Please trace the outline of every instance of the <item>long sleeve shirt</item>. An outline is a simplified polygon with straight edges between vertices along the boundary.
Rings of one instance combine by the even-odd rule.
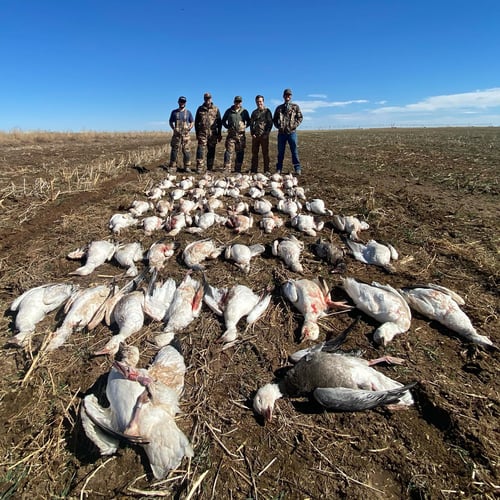
[[[244,132],[247,127],[250,126],[250,118],[249,114],[247,110],[243,108],[237,109],[233,106],[232,106],[226,110],[223,116],[222,121],[223,126],[230,131],[241,133]]]
[[[196,133],[209,133],[219,136],[221,135],[222,127],[222,121],[220,113],[219,108],[213,104],[209,106],[203,103],[197,110],[195,120],[195,129]]]
[[[303,116],[299,106],[294,103],[283,103],[276,108],[273,118],[273,123],[280,133],[290,134],[296,130],[303,120]]]
[[[250,119],[250,131],[252,135],[256,136],[260,136],[269,134],[272,128],[273,124],[273,119],[271,111],[267,108],[262,109],[256,108],[252,113]]]

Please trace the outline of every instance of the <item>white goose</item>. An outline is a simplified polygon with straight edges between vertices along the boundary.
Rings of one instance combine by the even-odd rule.
[[[277,256],[284,261],[285,265],[294,272],[303,273],[303,267],[300,261],[301,254],[304,248],[304,244],[294,236],[284,238],[280,240],[276,240],[273,242],[272,251],[273,255]]]
[[[318,215],[333,215],[333,212],[325,207],[325,202],[321,199],[317,198],[309,200],[305,204],[305,206],[307,210],[314,213]]]
[[[391,245],[387,243],[385,245],[374,240],[370,240],[365,244],[360,243],[347,239],[346,243],[356,260],[369,265],[376,265],[382,268],[388,272],[395,272],[394,266],[391,263],[392,260],[398,260],[398,254],[395,248]]]
[[[373,281],[371,285],[358,282],[352,278],[342,278],[342,284],[343,288],[354,302],[357,308],[382,324],[374,333],[374,341],[379,344],[385,345],[393,339],[395,335],[403,333],[409,330],[411,322],[411,311],[406,301],[398,291],[389,285],[382,285]]]
[[[129,337],[140,330],[144,324],[144,292],[138,290],[123,294],[118,292],[107,308],[105,319],[108,326],[115,324],[119,327],[119,332],[110,339],[103,348],[93,354],[96,355],[114,355],[118,350],[121,343],[126,341]]]
[[[369,225],[364,221],[360,221],[357,217],[353,216],[348,216],[334,215],[332,220],[333,224],[339,231],[348,233],[350,239],[356,241],[360,241],[358,232],[369,229]]]
[[[81,248],[69,253],[67,258],[74,259],[81,259],[85,254],[86,258],[85,265],[68,274],[73,275],[79,275],[83,276],[91,274],[95,269],[111,259],[113,256],[116,249],[116,245],[106,240],[101,240],[97,241],[93,241],[86,247]]]
[[[208,307],[219,316],[223,316],[226,329],[220,339],[224,344],[223,350],[233,345],[238,337],[237,325],[241,318],[246,317],[247,326],[255,323],[265,312],[270,302],[271,296],[269,293],[262,296],[258,295],[245,285],[235,285],[231,289],[223,288],[217,289],[205,283],[205,293],[204,300]]]
[[[184,376],[186,369],[182,355],[169,344],[160,350],[149,370],[140,370],[135,368],[138,358],[138,350],[129,347],[130,352],[122,362],[116,362],[108,376],[106,393],[110,406],[106,408],[101,407],[93,394],[87,395],[84,399],[81,412],[83,427],[88,437],[96,444],[103,455],[108,455],[116,452],[119,442],[117,438],[124,438],[143,447],[147,455],[155,479],[163,479],[169,471],[178,467],[184,457],[193,457],[193,451],[188,439],[178,427],[174,419],[179,410],[179,400],[184,384]]]
[[[316,340],[319,335],[318,319],[327,315],[328,310],[335,308],[343,308],[347,311],[350,307],[344,302],[336,302],[331,300],[327,283],[324,279],[319,278],[314,280],[305,279],[295,280],[289,280],[282,285],[282,291],[284,295],[304,317],[304,322],[301,331],[301,340]]]
[[[400,290],[401,293],[409,304],[411,308],[429,319],[434,320],[445,326],[456,333],[461,337],[470,342],[486,347],[490,347],[494,344],[487,336],[478,334],[471,321],[467,315],[460,309],[460,305],[465,305],[464,299],[456,293],[444,287],[434,284],[429,284],[425,285],[417,285],[413,287],[406,287]]]
[[[217,245],[213,239],[202,239],[204,240],[195,241],[188,244],[185,248],[182,255],[184,263],[191,269],[196,270],[204,270],[205,268],[202,263],[207,259],[216,259],[224,251],[224,246],[221,245]]]
[[[173,294],[172,300],[164,319],[165,325],[162,333],[155,336],[155,343],[161,347],[170,343],[176,333],[181,331],[185,328],[195,319],[199,316],[202,307],[204,290],[202,285],[196,280],[192,278],[190,272],[188,272]]]
[[[298,214],[291,218],[291,225],[298,230],[310,236],[316,236],[316,231],[321,231],[324,226],[324,221],[316,221],[313,216],[309,215],[302,214]]]
[[[242,244],[235,244],[227,246],[225,252],[225,256],[226,260],[231,260],[235,262],[236,266],[246,273],[249,273],[250,269],[250,262],[252,258],[261,254],[265,251],[265,247],[260,244],[256,244],[249,246]]]
[[[142,261],[144,252],[142,246],[139,242],[131,242],[133,243],[122,244],[118,245],[115,252],[113,257],[117,261],[120,266],[128,268],[125,275],[130,277],[134,277],[138,275],[138,270],[135,263]]]
[[[15,319],[15,329],[19,332],[10,339],[10,343],[20,346],[25,346],[35,331],[36,324],[43,320],[47,314],[62,306],[69,298],[74,293],[78,290],[78,286],[68,283],[54,284],[47,284],[32,288],[26,291],[12,302],[9,310],[17,312]]]
[[[128,213],[122,214],[124,213],[115,213],[110,219],[108,223],[108,228],[115,234],[119,235],[122,230],[131,227],[138,225],[139,221],[132,214]]]
[[[93,287],[88,288],[75,292],[66,303],[64,308],[65,316],[62,324],[56,331],[50,334],[50,340],[46,350],[50,351],[56,349],[64,344],[73,331],[79,331],[86,327],[109,296],[112,290],[108,285],[98,285]]]

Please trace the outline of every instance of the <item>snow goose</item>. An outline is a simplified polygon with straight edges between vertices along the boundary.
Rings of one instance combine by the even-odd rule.
[[[411,311],[406,301],[398,291],[389,285],[382,285],[376,282],[372,282],[371,285],[359,282],[352,278],[342,278],[342,286],[346,292],[353,301],[358,309],[383,324],[374,331],[374,341],[379,344],[385,345],[393,339],[395,335],[403,333],[409,330],[411,322]]]
[[[130,354],[114,365],[108,376],[106,393],[110,406],[106,408],[101,407],[93,394],[87,395],[84,399],[81,412],[84,430],[90,439],[96,444],[103,455],[115,453],[118,447],[118,438],[124,438],[144,448],[155,479],[163,479],[169,471],[178,467],[184,457],[193,457],[193,451],[188,439],[178,427],[174,419],[179,410],[179,400],[184,384],[185,364],[182,356],[173,346],[167,345],[159,351],[151,367],[147,370],[136,368],[138,354]]]
[[[71,275],[78,275],[85,276],[91,274],[95,269],[111,259],[113,256],[116,249],[116,245],[106,240],[92,241],[88,246],[69,253],[67,258],[74,259],[81,259],[84,255],[86,256],[85,265],[69,273]]]
[[[249,246],[242,244],[234,244],[226,247],[225,254],[226,260],[230,260],[234,261],[237,267],[238,267],[246,273],[249,273],[250,269],[250,262],[252,258],[261,254],[265,251],[265,247],[260,244],[256,244]]]
[[[272,251],[273,255],[277,256],[282,259],[286,266],[294,272],[303,273],[303,267],[300,261],[301,254],[304,248],[304,244],[294,236],[291,236],[276,240],[273,242]]]
[[[18,333],[10,339],[10,343],[20,346],[24,346],[28,342],[35,330],[36,324],[43,320],[47,314],[62,306],[70,297],[74,293],[78,290],[78,286],[68,283],[64,283],[58,284],[54,283],[52,284],[47,284],[32,288],[26,291],[11,303],[10,310],[17,313],[14,321],[15,328]]]
[[[429,319],[436,321],[453,331],[466,340],[484,347],[489,347],[494,346],[492,342],[487,336],[478,334],[471,321],[467,315],[460,309],[460,305],[464,305],[464,300],[456,293],[444,287],[434,284],[428,284],[426,285],[417,285],[401,289],[400,292],[409,304],[411,308]]]
[[[349,310],[351,308],[344,302],[334,302],[330,298],[328,285],[324,279],[319,278],[314,280],[305,279],[295,280],[289,280],[282,285],[282,290],[283,294],[304,317],[304,322],[301,331],[301,340],[316,340],[319,335],[319,327],[317,323],[318,319],[327,315],[327,311],[333,308]]]
[[[391,273],[395,271],[394,267],[391,263],[392,260],[398,260],[398,253],[392,245],[388,244],[383,244],[373,240],[368,241],[366,244],[360,243],[347,239],[346,244],[356,260],[369,265],[375,265],[381,267],[388,272]]]
[[[238,336],[237,325],[241,318],[246,317],[247,326],[255,323],[265,312],[270,302],[271,294],[258,295],[245,285],[236,285],[229,289],[225,288],[218,289],[205,283],[205,293],[204,300],[208,307],[219,316],[223,316],[226,330],[219,340],[224,343],[224,350],[234,344]]]
[[[394,404],[402,406],[408,406],[413,404],[413,399],[409,391],[415,384],[404,385],[388,377],[370,366],[383,360],[368,361],[357,357],[335,352],[328,352],[318,349],[300,358],[296,365],[289,369],[282,380],[276,383],[266,384],[257,391],[253,404],[256,413],[263,415],[266,421],[271,421],[275,402],[278,398],[303,396],[312,394],[319,403],[329,409],[340,411],[361,411],[371,409],[381,405]]]

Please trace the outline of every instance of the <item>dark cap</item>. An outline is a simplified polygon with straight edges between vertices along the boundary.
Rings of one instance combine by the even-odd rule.
[[[207,92],[205,93],[204,94],[204,99],[208,99],[212,98],[212,97],[211,93]]]
[[[180,96],[178,100],[178,102],[186,102],[187,100],[185,96]]]
[[[292,90],[288,88],[284,90],[283,93],[284,97],[286,95],[292,95]]]
[[[234,102],[242,102],[242,97],[240,96],[235,96],[234,98]]]

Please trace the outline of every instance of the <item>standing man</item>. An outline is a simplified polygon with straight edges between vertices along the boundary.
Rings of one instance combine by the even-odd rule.
[[[236,152],[235,168],[234,172],[241,172],[246,144],[245,130],[250,124],[250,117],[248,111],[242,107],[242,97],[237,95],[234,99],[234,104],[225,111],[222,120],[222,124],[229,131],[225,143],[224,164],[224,168],[229,171],[231,167],[233,153]]]
[[[181,95],[178,100],[179,107],[171,112],[169,124],[173,131],[171,142],[171,150],[169,168],[175,168],[177,165],[177,160],[179,148],[182,150],[184,171],[189,172],[191,163],[190,150],[190,133],[194,122],[192,114],[186,107],[187,98]],[[180,167],[176,170],[180,171]]]
[[[264,164],[264,172],[269,172],[269,135],[273,125],[273,119],[271,111],[264,105],[264,97],[261,95],[257,95],[255,99],[257,107],[252,113],[250,119],[250,130],[252,138],[252,149],[251,172],[255,173],[258,172],[258,162],[259,148],[262,148],[262,152]]]
[[[292,162],[296,175],[301,175],[301,166],[298,154],[298,150],[296,129],[301,123],[303,119],[302,113],[298,105],[291,102],[292,92],[290,89],[285,89],[283,95],[284,103],[278,106],[274,112],[273,121],[274,125],[278,130],[278,155],[276,167],[276,171],[280,174],[282,170],[286,144],[288,143],[289,145],[292,158]]]
[[[219,108],[213,104],[211,94],[208,92],[204,94],[204,103],[198,107],[195,118],[195,129],[198,144],[196,154],[196,169],[198,173],[203,169],[205,157],[205,148],[206,152],[207,171],[213,170],[215,155],[216,144],[222,140],[222,122]]]

